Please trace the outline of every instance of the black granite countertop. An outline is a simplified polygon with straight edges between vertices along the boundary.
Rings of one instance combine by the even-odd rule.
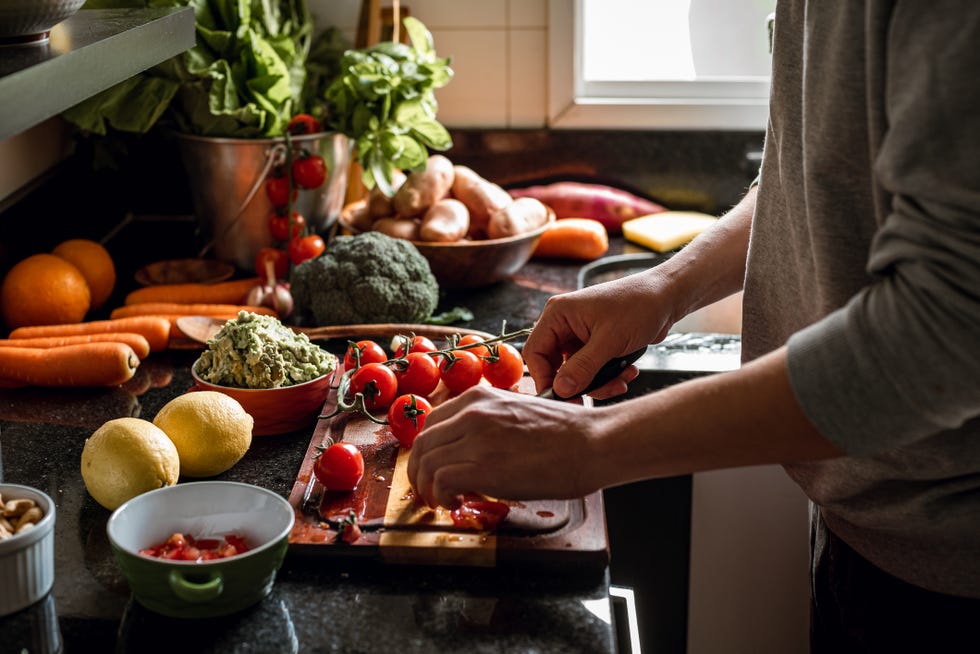
[[[272,594],[255,607],[224,619],[178,620],[155,615],[132,600],[125,580],[112,557],[105,529],[109,513],[87,494],[78,468],[84,440],[105,420],[126,415],[151,419],[164,404],[193,385],[188,369],[198,350],[173,350],[152,355],[141,367],[141,377],[113,389],[24,389],[0,391],[0,481],[32,485],[52,496],[58,509],[55,533],[56,576],[53,591],[40,603],[0,621],[1,651],[58,651],[45,645],[61,643],[64,651],[345,652],[515,652],[616,652],[608,573],[588,574],[457,568],[423,568],[347,562],[289,553],[279,573]],[[441,301],[446,308],[464,303],[477,317],[464,325],[496,333],[506,318],[508,330],[531,326],[550,294],[574,288],[578,264],[532,262],[511,279],[486,289],[448,294]],[[288,496],[313,431],[303,430],[295,433],[255,438],[245,458],[217,479],[249,482]]]

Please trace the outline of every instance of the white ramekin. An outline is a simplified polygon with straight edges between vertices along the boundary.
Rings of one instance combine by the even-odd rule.
[[[48,495],[31,487],[15,484],[0,484],[0,495],[4,502],[13,499],[33,499],[45,514],[34,528],[0,542],[0,579],[4,579],[4,590],[0,595],[0,616],[5,616],[27,607],[43,598],[52,588],[54,580],[54,542],[55,504]]]

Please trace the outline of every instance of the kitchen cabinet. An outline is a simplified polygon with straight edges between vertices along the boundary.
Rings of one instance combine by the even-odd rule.
[[[52,29],[48,43],[4,47],[0,59],[0,141],[19,133],[128,78],[192,47],[195,41],[193,8],[169,8],[81,10]]]

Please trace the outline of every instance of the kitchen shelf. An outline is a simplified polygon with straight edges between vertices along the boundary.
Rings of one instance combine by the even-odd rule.
[[[94,95],[136,74],[187,50],[195,45],[195,25],[193,8],[159,8],[82,10],[53,28],[48,43],[0,47],[0,141],[26,130]]]

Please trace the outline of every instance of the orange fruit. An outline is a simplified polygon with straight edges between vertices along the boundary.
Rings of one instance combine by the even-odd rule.
[[[90,308],[91,293],[84,276],[72,263],[52,254],[35,254],[24,259],[13,266],[6,275],[0,287],[0,312],[6,325],[11,329],[22,326],[74,323],[81,322]]]
[[[83,275],[90,289],[91,295],[91,308],[96,309],[102,306],[110,296],[116,283],[116,273],[113,261],[109,253],[102,245],[95,241],[84,239],[73,239],[62,242],[51,252],[76,266]]]

